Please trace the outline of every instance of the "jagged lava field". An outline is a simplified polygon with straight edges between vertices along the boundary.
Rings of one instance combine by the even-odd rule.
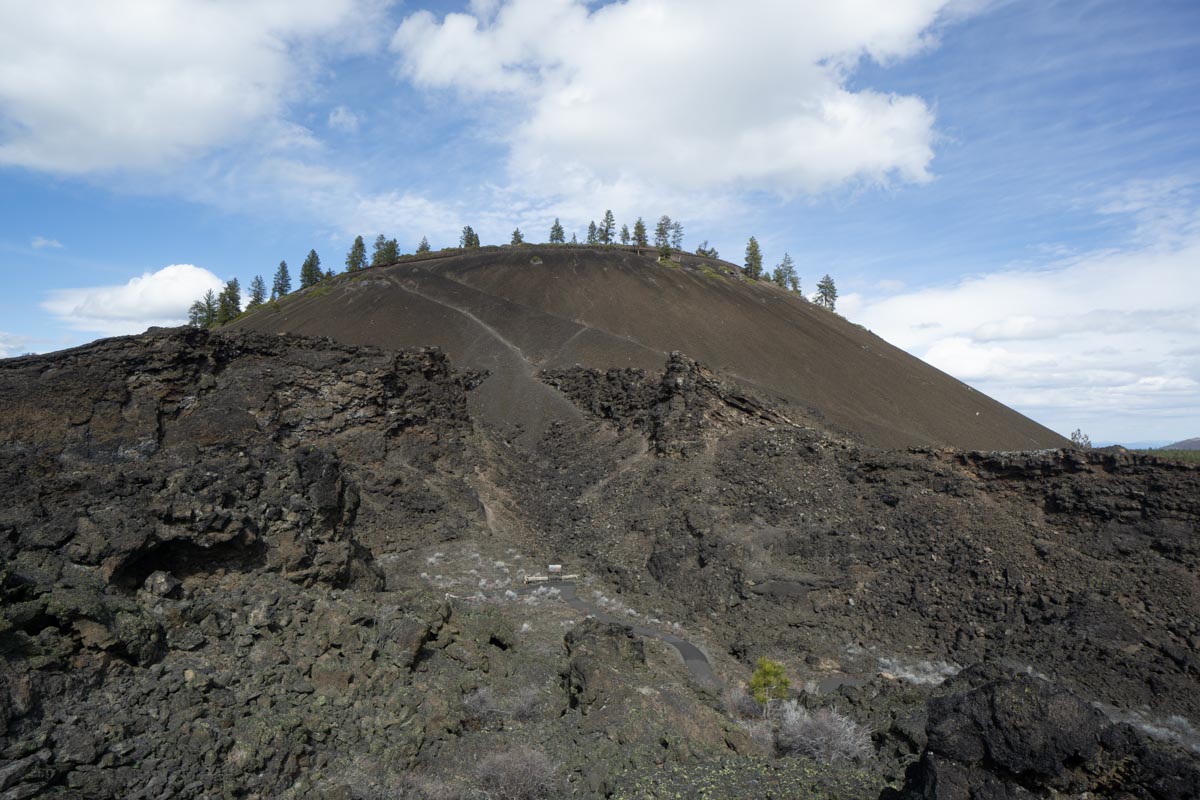
[[[0,363],[0,798],[846,798],[980,800],[1031,798],[1194,798],[1200,795],[1200,466],[1114,450],[1074,451],[1065,439],[828,311],[717,260],[685,255],[668,264],[628,247],[517,246],[437,253],[345,274],[268,304],[217,330],[163,329]],[[761,658],[779,662],[791,683],[765,710],[745,690]],[[526,585],[556,563],[574,578]]]

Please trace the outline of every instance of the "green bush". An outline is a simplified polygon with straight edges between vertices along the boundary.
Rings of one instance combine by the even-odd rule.
[[[790,682],[781,663],[761,656],[749,684],[750,694],[759,704],[765,707],[773,700],[782,700],[787,698],[790,686]]]

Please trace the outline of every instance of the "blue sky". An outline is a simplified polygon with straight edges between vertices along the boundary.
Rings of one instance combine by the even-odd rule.
[[[492,0],[431,4],[378,0],[13,0],[0,6],[0,272],[0,356],[54,349],[183,319],[191,298],[229,278],[268,277],[282,258],[296,269],[310,247],[339,267],[354,235],[386,233],[410,251],[425,234],[436,247],[454,244],[467,223],[488,243],[506,242],[514,225],[541,241],[556,216],[578,233],[610,207],[620,223],[667,214],[683,222],[689,249],[706,240],[738,263],[750,234],[759,238],[769,265],[791,253],[807,292],[826,271],[837,280],[842,314],[1062,433],[1081,428],[1096,441],[1165,442],[1200,434],[1200,6],[1196,2],[864,0],[836,4],[654,0],[602,3],[573,0]]]

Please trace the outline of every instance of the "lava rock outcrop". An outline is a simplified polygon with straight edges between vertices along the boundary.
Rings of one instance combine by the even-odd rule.
[[[1200,590],[1197,586],[1200,468],[1135,455],[1099,452],[966,453],[950,449],[878,450],[822,428],[818,415],[790,413],[679,353],[661,371],[541,370],[537,397],[563,412],[523,439],[473,412],[485,375],[455,371],[440,350],[390,351],[287,336],[177,329],[95,343],[66,353],[0,361],[0,798],[468,796],[481,785],[475,764],[500,764],[507,753],[547,767],[557,791],[581,797],[763,796],[892,796],[1010,798],[1088,792],[1095,798],[1194,797],[1200,711]],[[797,703],[837,709],[875,733],[873,757],[836,764],[777,758],[756,729],[692,679],[676,651],[646,629],[687,640],[734,689],[761,655],[784,661]],[[582,576],[577,593],[637,630],[589,620],[551,591],[529,592],[519,576],[561,561]]]

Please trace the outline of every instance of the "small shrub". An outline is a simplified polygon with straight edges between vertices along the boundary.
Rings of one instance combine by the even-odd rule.
[[[465,716],[465,721],[482,728],[495,723],[504,717],[504,712],[493,691],[490,687],[481,687],[463,696],[462,705]]]
[[[535,718],[539,710],[542,694],[538,688],[533,686],[526,686],[508,698],[503,705],[505,711],[510,718],[523,721]]]
[[[490,687],[481,687],[465,695],[462,700],[465,721],[470,726],[482,728],[501,723],[505,719],[528,720],[537,716],[541,699],[541,692],[536,686],[527,686],[508,696],[500,699]]]
[[[831,761],[859,759],[871,752],[870,732],[850,718],[832,709],[821,709],[813,713],[793,700],[782,703],[777,716],[776,747],[781,754],[807,756],[820,761]]]
[[[526,746],[519,746],[514,748],[489,755],[477,764],[475,772],[478,787],[489,800],[536,800],[553,796],[557,786],[556,774],[557,768],[544,753]]]
[[[764,716],[764,708],[749,692],[744,684],[739,684],[734,686],[727,687],[724,693],[724,702],[727,713],[737,719],[756,718]]]
[[[751,740],[764,749],[771,751],[775,749],[775,725],[773,721],[762,718],[749,720],[742,720],[738,723],[747,733]]]

